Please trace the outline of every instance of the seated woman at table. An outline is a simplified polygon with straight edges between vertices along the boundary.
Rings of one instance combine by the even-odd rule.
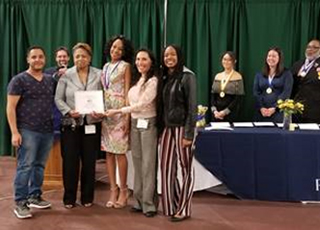
[[[214,121],[227,121],[232,122],[237,117],[240,108],[241,96],[244,95],[244,89],[243,82],[241,74],[234,70],[234,67],[236,62],[236,58],[234,53],[230,51],[226,51],[222,56],[221,60],[224,71],[217,74],[214,79],[212,87],[211,96],[211,109]]]
[[[256,106],[255,121],[263,121],[282,122],[283,118],[283,114],[276,108],[278,98],[284,100],[290,97],[293,85],[293,79],[292,75],[290,71],[284,68],[283,63],[283,54],[280,48],[274,47],[268,50],[264,66],[262,72],[257,73],[255,77],[253,89],[253,93],[256,100]]]

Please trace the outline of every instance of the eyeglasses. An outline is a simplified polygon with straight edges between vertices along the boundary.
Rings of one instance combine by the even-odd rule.
[[[307,49],[311,49],[315,50],[320,48],[319,46],[315,46],[309,45],[308,44]]]

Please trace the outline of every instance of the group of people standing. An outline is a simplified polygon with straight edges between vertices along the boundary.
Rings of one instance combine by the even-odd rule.
[[[267,52],[262,70],[256,74],[253,86],[253,94],[255,98],[255,108],[254,121],[270,121],[280,123],[283,119],[283,115],[276,106],[279,99],[285,100],[291,98],[304,104],[304,112],[293,117],[296,122],[305,123],[309,122],[314,123],[320,123],[320,107],[318,106],[320,99],[320,41],[316,39],[312,39],[308,44],[305,51],[305,58],[295,63],[290,70],[284,67],[284,55],[280,48],[276,47],[270,48]],[[235,121],[239,115],[241,105],[241,98],[244,94],[244,89],[242,76],[235,70],[236,58],[233,52],[228,51],[222,55],[222,64],[224,71],[216,75],[213,82],[211,94],[211,108],[212,116],[214,121]]]
[[[171,221],[181,221],[190,218],[194,179],[192,166],[194,134],[196,119],[196,75],[184,65],[184,60],[180,47],[173,45],[169,45],[163,49],[161,60],[162,68],[160,72],[154,55],[150,50],[143,48],[134,53],[131,42],[120,34],[112,38],[107,44],[105,52],[108,60],[101,70],[91,66],[92,50],[87,43],[78,43],[73,47],[72,52],[74,67],[68,67],[70,56],[67,48],[61,46],[55,51],[57,67],[44,70],[46,59],[44,49],[38,46],[30,47],[27,52],[28,69],[12,78],[8,86],[7,107],[7,116],[12,135],[12,145],[17,148],[17,171],[14,183],[16,206],[13,213],[19,218],[32,218],[30,207],[47,208],[52,204],[42,198],[42,187],[45,166],[53,141],[53,117],[59,117],[54,123],[61,131],[61,144],[63,164],[63,176],[64,190],[63,201],[65,208],[72,209],[76,206],[78,185],[80,180],[80,202],[85,207],[92,207],[94,200],[95,160],[101,149],[107,153],[106,162],[110,185],[110,196],[106,204],[106,208],[122,208],[126,206],[128,197],[127,176],[127,151],[131,149],[134,169],[134,186],[133,191],[135,202],[131,210],[143,213],[147,218],[157,215],[158,203],[156,177],[158,158],[161,172],[162,208],[164,215],[169,216]],[[291,97],[305,105],[305,112],[297,118],[299,122],[313,122],[320,123],[320,108],[317,104],[320,100],[320,41],[314,39],[308,43],[305,54],[307,58],[294,64],[291,71],[283,67],[283,52],[277,47],[268,49],[263,70],[255,76],[253,91],[256,99],[256,120],[280,122],[283,117],[276,107],[277,100]],[[241,74],[235,70],[236,58],[233,52],[228,51],[222,55],[221,61],[224,71],[215,76],[212,87],[211,108],[213,121],[234,121],[239,114],[241,98],[244,94],[244,86]],[[104,94],[105,112],[94,112],[84,115],[75,110],[75,92],[102,90]],[[177,177],[178,163],[181,168],[181,181]],[[116,174],[118,168],[120,181],[117,185]]]
[[[161,59],[162,68],[161,75],[153,53],[147,49],[141,48],[134,54],[131,42],[123,36],[119,35],[111,39],[107,44],[105,53],[109,58],[102,71],[91,66],[92,50],[87,43],[77,43],[72,50],[74,66],[67,69],[68,60],[60,65],[58,54],[64,53],[69,58],[69,52],[61,47],[56,52],[57,68],[48,75],[43,70],[45,63],[45,51],[39,46],[30,47],[27,54],[28,69],[12,78],[8,86],[7,116],[12,134],[12,143],[17,149],[18,166],[14,185],[16,206],[14,212],[18,218],[28,218],[32,217],[29,207],[46,208],[51,206],[50,202],[43,200],[41,188],[45,164],[53,141],[53,127],[52,122],[54,103],[61,114],[61,145],[63,164],[63,178],[64,190],[63,201],[65,208],[71,209],[76,206],[78,183],[80,178],[80,202],[85,207],[92,207],[94,200],[95,163],[100,148],[108,154],[106,162],[110,185],[110,196],[106,204],[106,208],[122,208],[126,206],[128,197],[126,152],[131,148],[134,171],[134,186],[133,191],[135,202],[131,210],[143,213],[147,218],[157,215],[158,204],[156,176],[159,154],[162,183],[162,205],[164,215],[169,216],[171,221],[181,221],[190,217],[194,178],[192,168],[194,132],[196,120],[196,87],[195,74],[184,66],[184,59],[180,48],[174,45],[170,45],[164,48]],[[103,90],[104,94],[105,112],[94,112],[84,115],[75,110],[75,91]],[[178,161],[181,167],[182,181],[178,181],[177,174]],[[116,167],[119,172],[120,184],[116,183]],[[34,135],[28,134],[34,131]]]

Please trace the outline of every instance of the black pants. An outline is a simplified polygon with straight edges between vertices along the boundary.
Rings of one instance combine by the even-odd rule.
[[[64,195],[63,200],[64,204],[75,204],[76,200],[79,175],[80,168],[81,170],[80,174],[81,194],[81,203],[84,204],[93,202],[94,196],[95,167],[96,156],[100,150],[101,128],[101,123],[95,123],[96,129],[95,134],[85,134],[85,126],[79,126],[73,129],[69,126],[63,126],[61,130],[61,144],[63,164],[63,173]]]

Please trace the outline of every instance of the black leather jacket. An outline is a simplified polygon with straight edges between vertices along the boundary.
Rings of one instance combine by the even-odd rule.
[[[196,81],[194,73],[190,70],[185,67],[184,66],[183,73],[177,76],[171,76],[164,80],[163,93],[163,104],[164,112],[163,110],[164,122],[166,127],[175,127],[184,126],[185,130],[184,138],[187,139],[192,140],[194,136],[194,132],[196,121],[197,112],[196,97]]]

